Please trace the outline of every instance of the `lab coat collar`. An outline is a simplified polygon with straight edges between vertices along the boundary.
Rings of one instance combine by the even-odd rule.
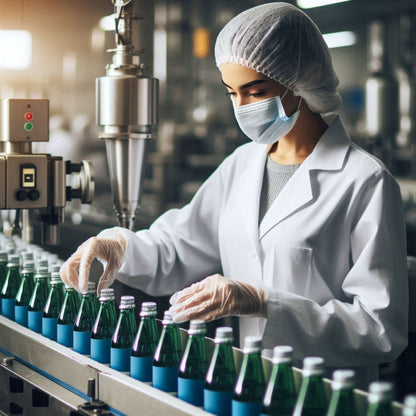
[[[311,177],[311,172],[319,170],[323,171],[338,170],[342,169],[346,157],[351,143],[350,139],[343,126],[338,116],[327,129],[318,142],[312,152],[305,160],[299,168],[290,179],[266,213],[259,227],[259,234],[260,240],[273,228],[279,223],[290,216],[293,215],[307,205],[311,203],[316,196],[313,192]]]
[[[339,116],[338,116],[324,133],[316,145],[313,151],[305,161],[303,164],[306,165],[309,171],[314,170],[338,170],[342,169],[347,154],[351,144],[350,137],[343,126]]]
[[[313,200],[313,191],[310,176],[310,172],[314,170],[341,170],[350,146],[350,140],[338,116],[324,133],[312,152],[295,173],[283,189],[267,212],[259,227],[258,222],[260,198],[266,159],[268,155],[268,147],[259,146],[244,174],[241,178],[237,201],[244,218],[245,225],[253,241],[259,241],[275,226]]]

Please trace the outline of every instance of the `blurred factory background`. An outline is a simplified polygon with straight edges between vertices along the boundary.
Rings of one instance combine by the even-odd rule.
[[[111,62],[111,54],[105,51],[114,48],[114,20],[104,18],[114,13],[111,0],[0,0],[0,98],[46,98],[50,100],[50,142],[39,144],[34,150],[63,156],[65,160],[91,160],[94,165],[96,188],[92,205],[82,205],[77,201],[68,204],[59,246],[49,248],[65,259],[86,239],[106,227],[118,225],[113,208],[104,139],[98,139],[98,129],[95,123],[95,78],[105,75],[105,66]],[[135,3],[135,11],[142,19],[136,22],[138,37],[132,40],[137,49],[143,49],[140,60],[149,67],[144,73],[159,79],[159,130],[157,139],[149,141],[144,186],[140,209],[136,217],[136,229],[148,227],[155,218],[169,208],[182,206],[188,202],[200,185],[225,157],[246,140],[238,128],[215,65],[213,50],[216,36],[225,23],[241,11],[264,2],[252,0],[143,0]],[[326,37],[340,82],[339,88],[344,103],[341,115],[351,135],[352,139],[383,160],[400,182],[407,219],[409,256],[416,256],[416,36],[416,0],[351,0],[325,6],[309,8],[315,0],[291,0],[312,18]],[[394,372],[395,382],[416,386],[416,353],[407,351],[395,368],[386,367],[384,377]],[[415,346],[416,314],[416,308],[411,316],[411,340]],[[9,212],[1,211],[1,218],[5,230],[10,224]],[[410,280],[414,297],[416,293],[416,278]],[[413,258],[409,257],[409,270],[413,271]]]

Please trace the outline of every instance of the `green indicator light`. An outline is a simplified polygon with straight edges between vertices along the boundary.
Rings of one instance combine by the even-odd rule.
[[[24,129],[27,131],[31,131],[33,128],[33,124],[29,122],[28,122],[24,124]]]

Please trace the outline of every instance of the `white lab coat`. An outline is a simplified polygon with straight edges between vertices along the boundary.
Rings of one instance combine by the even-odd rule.
[[[258,226],[259,202],[268,147],[252,143],[243,145],[225,160],[203,185],[188,206],[166,212],[149,229],[134,233],[127,230],[121,230],[127,241],[126,259],[117,277],[120,281],[154,295],[170,294],[216,272],[230,278],[267,288],[268,318],[240,318],[240,336],[261,335],[266,349],[278,345],[292,345],[297,361],[306,356],[323,356],[328,367],[353,368],[358,372],[358,384],[365,389],[368,382],[377,377],[377,364],[394,360],[407,344],[408,303],[405,232],[400,191],[395,180],[380,162],[351,142],[338,117],[320,139],[315,148],[290,179]]]

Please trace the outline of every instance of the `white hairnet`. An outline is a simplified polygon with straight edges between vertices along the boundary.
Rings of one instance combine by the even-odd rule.
[[[293,5],[282,2],[274,2],[261,5],[251,8],[241,13],[228,22],[218,35],[215,46],[216,65],[220,68],[222,63],[237,63],[259,72],[289,88],[296,95],[303,97],[312,112],[324,114],[336,112],[341,104],[341,99],[336,90],[338,83],[338,79],[334,71],[328,48],[318,28],[305,13]]]

